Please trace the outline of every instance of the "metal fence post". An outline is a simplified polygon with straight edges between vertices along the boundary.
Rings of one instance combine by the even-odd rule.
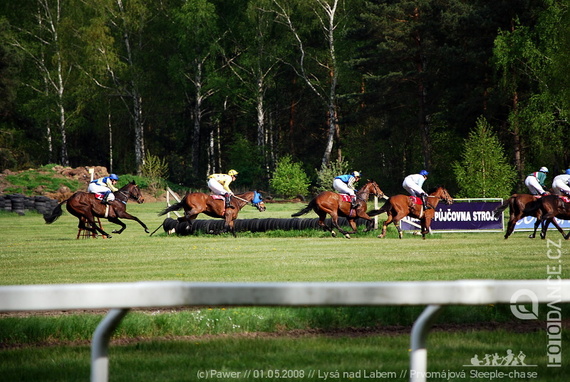
[[[128,313],[129,309],[112,309],[99,324],[96,329],[93,336],[91,348],[91,382],[108,382],[109,371],[108,348],[110,337],[119,324],[123,317]]]

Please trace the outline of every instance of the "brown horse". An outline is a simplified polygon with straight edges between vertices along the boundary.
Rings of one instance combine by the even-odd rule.
[[[327,191],[322,192],[309,202],[305,208],[291,216],[295,217],[303,215],[313,210],[318,214],[319,220],[318,224],[326,231],[330,231],[333,237],[336,237],[336,233],[333,229],[335,226],[346,238],[350,238],[350,234],[356,233],[357,230],[356,219],[361,217],[369,222],[367,229],[368,231],[372,218],[366,213],[367,207],[367,201],[370,194],[380,197],[384,196],[383,192],[375,181],[369,180],[356,194],[358,206],[355,210],[351,211],[351,203],[347,201],[343,201],[341,195],[335,192]],[[338,223],[339,216],[346,217],[352,229],[350,232],[342,229]],[[332,227],[326,226],[325,219],[328,213],[331,217]]]
[[[570,203],[567,203],[561,199],[558,195],[549,195],[541,197],[538,201],[538,209],[535,204],[531,210],[531,211],[535,209],[539,210],[538,214],[541,215],[542,221],[542,230],[540,235],[542,239],[545,239],[547,230],[550,223],[554,224],[555,226],[565,239],[568,240],[570,236],[570,231],[566,236],[563,230],[556,221],[555,218],[566,220],[570,220]],[[535,224],[535,231],[536,233],[536,228],[538,224]]]
[[[435,214],[435,210],[440,200],[447,204],[452,204],[453,200],[446,189],[440,186],[435,189],[435,191],[431,192],[427,198],[427,208],[424,212],[422,204],[415,204],[411,197],[407,195],[395,195],[389,198],[387,202],[378,210],[369,211],[369,216],[375,216],[380,214],[386,212],[388,216],[387,220],[383,223],[382,232],[379,238],[384,238],[386,234],[388,224],[394,223],[398,231],[400,240],[403,235],[398,223],[402,219],[407,216],[413,217],[419,219],[421,223],[421,230],[422,238],[425,239],[425,235],[429,232],[431,222]]]
[[[144,199],[139,188],[134,181],[129,183],[114,193],[116,200],[108,204],[108,211],[106,205],[96,198],[95,194],[84,192],[76,192],[68,199],[58,204],[51,213],[43,216],[47,224],[51,224],[62,215],[62,204],[67,203],[66,207],[69,213],[76,216],[79,220],[78,228],[97,234],[98,233],[111,239],[112,236],[107,233],[95,223],[94,217],[104,218],[113,223],[121,226],[120,230],[114,230],[113,233],[121,234],[127,227],[119,218],[129,219],[137,221],[144,229],[146,233],[149,233],[147,226],[135,216],[131,215],[126,212],[126,205],[129,199],[133,199],[139,204],[144,202]]]
[[[533,233],[529,235],[530,238],[534,238],[536,234],[538,226],[541,222],[540,198],[530,194],[514,194],[507,199],[493,211],[495,218],[499,218],[501,213],[508,207],[509,209],[509,219],[504,237],[506,240],[513,233],[516,223],[525,216],[535,217],[536,220]]]
[[[231,232],[235,238],[234,222],[237,217],[239,212],[246,204],[250,204],[255,207],[262,213],[266,208],[260,194],[256,191],[252,191],[241,194],[231,196],[231,208],[226,208],[224,199],[215,199],[209,194],[199,192],[187,193],[180,202],[172,205],[158,214],[160,216],[170,212],[176,211],[183,208],[185,212],[185,219],[191,224],[201,212],[211,217],[220,218],[225,219],[224,231]]]

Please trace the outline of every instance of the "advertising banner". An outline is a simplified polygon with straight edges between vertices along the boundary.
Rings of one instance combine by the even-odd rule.
[[[495,230],[503,230],[503,224],[502,216],[494,217],[493,210],[502,204],[502,201],[456,201],[454,204],[448,205],[441,203],[437,205],[434,218],[431,224],[431,230],[436,231]],[[401,228],[404,230],[417,230],[420,224],[419,220],[407,217],[401,221]]]
[[[536,218],[532,217],[524,217],[524,218],[518,221],[515,226],[515,231],[517,230],[521,231],[534,230],[534,225],[536,221]],[[554,218],[560,226],[564,229],[570,228],[570,221],[568,220],[564,220],[558,219]],[[554,225],[550,224],[549,229],[556,229]],[[539,231],[542,228],[538,227]]]

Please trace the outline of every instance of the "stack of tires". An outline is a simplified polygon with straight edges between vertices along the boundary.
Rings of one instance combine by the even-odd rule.
[[[319,229],[318,219],[305,219],[293,218],[289,219],[268,218],[264,219],[239,219],[235,221],[234,226],[236,232],[242,232],[246,231],[255,232],[264,232],[276,230],[294,230]],[[190,235],[199,232],[211,234],[219,234],[223,232],[225,222],[222,220],[195,220],[189,223],[183,218],[174,219],[168,218],[163,221],[163,228],[166,233],[175,233],[182,236]],[[349,226],[348,221],[344,218],[339,218],[339,224],[342,226]],[[366,225],[367,221],[363,219],[356,219],[357,225]],[[328,226],[332,225],[331,220],[326,218],[325,222]]]
[[[38,196],[30,197],[20,194],[10,194],[6,195],[0,195],[0,209],[16,213],[20,215],[24,215],[26,211],[36,210],[42,214],[50,213],[57,205],[59,201],[43,196]]]

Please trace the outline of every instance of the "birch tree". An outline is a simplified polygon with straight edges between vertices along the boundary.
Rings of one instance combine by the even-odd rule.
[[[59,163],[64,166],[69,166],[69,161],[67,137],[67,128],[68,116],[65,103],[68,81],[74,70],[73,62],[67,56],[66,48],[63,39],[65,25],[64,20],[64,9],[63,0],[37,0],[37,7],[35,15],[35,27],[29,29],[17,27],[20,33],[20,38],[12,39],[10,43],[22,51],[34,65],[42,79],[38,82],[30,81],[25,84],[42,97],[49,101],[53,99],[50,110],[59,131],[59,144],[60,148]],[[51,157],[54,149],[53,134],[51,127],[51,118],[48,117],[45,126],[47,147]]]
[[[330,162],[335,140],[340,134],[340,130],[338,118],[337,91],[339,76],[336,47],[336,35],[340,26],[339,15],[342,11],[339,0],[318,0],[309,4],[314,17],[318,20],[326,47],[327,54],[323,60],[315,53],[311,53],[293,18],[293,6],[306,4],[302,2],[289,4],[284,0],[273,0],[274,8],[277,17],[277,21],[286,26],[294,38],[297,55],[297,62],[287,62],[312,91],[325,105],[327,112],[327,133],[325,141],[325,148],[321,163],[327,166]],[[313,69],[309,64],[309,60],[319,68],[321,72]],[[341,153],[339,148],[339,156],[340,158]]]

